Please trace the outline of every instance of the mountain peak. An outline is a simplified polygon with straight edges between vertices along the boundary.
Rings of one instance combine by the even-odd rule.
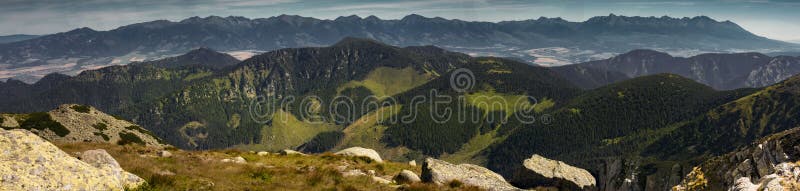
[[[224,53],[220,53],[210,48],[206,47],[199,47],[201,48],[194,49],[190,51],[183,55],[181,56],[191,56],[200,55],[217,54],[222,54]]]
[[[157,66],[166,67],[168,68],[173,67],[179,67],[191,65],[196,65],[207,66],[212,68],[217,69],[223,68],[232,65],[234,65],[240,61],[228,54],[218,52],[206,47],[202,47],[190,51],[185,54],[176,57],[166,58],[161,60],[153,61],[152,63]],[[151,63],[150,61],[145,63]]]
[[[412,22],[419,21],[427,19],[428,18],[417,14],[411,14],[402,18],[401,21]]]
[[[335,19],[335,21],[353,22],[362,20],[362,18],[356,15],[352,15],[348,16],[340,16]]]
[[[72,34],[83,34],[94,33],[98,31],[92,29],[88,27],[82,27],[80,28],[74,29],[70,31],[69,31],[65,33]]]

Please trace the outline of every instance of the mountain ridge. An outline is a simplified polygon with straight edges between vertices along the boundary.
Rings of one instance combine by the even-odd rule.
[[[222,51],[260,50],[265,51],[287,48],[331,45],[348,36],[373,39],[395,46],[412,46],[435,45],[450,50],[482,55],[494,55],[500,57],[518,57],[527,61],[542,64],[576,63],[618,52],[641,48],[662,48],[669,51],[688,50],[697,50],[701,52],[720,52],[740,50],[789,49],[800,47],[796,45],[764,38],[748,32],[732,22],[721,22],[705,17],[680,19],[665,17],[658,18],[654,17],[598,16],[583,22],[571,22],[560,19],[548,19],[496,22],[466,21],[436,17],[432,18],[419,15],[408,15],[401,19],[385,20],[374,17],[347,16],[334,19],[319,19],[294,15],[281,15],[272,17],[251,19],[237,16],[221,17],[217,16],[193,17],[177,21],[159,20],[128,25],[105,31],[98,31],[88,28],[81,28],[28,40],[0,45],[0,66],[12,73],[0,77],[7,78],[29,74],[45,75],[40,71],[31,72],[26,70],[36,66],[54,67],[58,64],[75,63],[71,67],[56,69],[75,72],[81,70],[80,66],[93,65],[107,65],[112,62],[126,63],[135,61],[155,59],[182,53],[198,47],[206,47]],[[548,48],[563,48],[569,52],[562,54],[548,53]],[[553,56],[556,62],[543,59]]]
[[[592,68],[596,69],[595,73],[606,72],[622,73],[628,77],[635,77],[663,73],[671,73],[680,75],[722,90],[727,90],[739,88],[753,88],[762,87],[777,83],[794,75],[800,73],[800,57],[782,56],[771,57],[764,54],[755,52],[735,53],[708,53],[687,57],[673,56],[666,53],[648,49],[637,49],[606,59],[565,66],[554,67],[558,71],[566,72],[572,70],[579,70],[583,68]],[[587,88],[594,88],[605,84],[600,82],[614,82],[612,80],[597,79],[593,81],[576,82],[587,84]],[[565,74],[574,76],[576,74]],[[576,78],[587,76],[577,76]]]

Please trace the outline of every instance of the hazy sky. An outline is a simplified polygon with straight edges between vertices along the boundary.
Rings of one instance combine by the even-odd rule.
[[[98,30],[107,30],[129,24],[160,19],[176,21],[193,16],[243,16],[251,18],[262,18],[284,14],[300,15],[328,19],[355,14],[361,16],[375,15],[383,19],[397,19],[412,13],[430,17],[438,16],[450,19],[457,19],[475,21],[493,21],[535,19],[541,16],[548,17],[560,17],[572,21],[583,21],[593,16],[613,14],[631,16],[657,16],[688,17],[705,15],[721,21],[730,20],[759,35],[781,40],[800,40],[800,0],[721,0],[699,1],[625,1],[621,0],[599,1],[499,0],[420,0],[398,1],[360,0],[333,1],[329,0],[138,0],[133,1],[113,0],[0,0],[0,35],[17,34],[44,34],[67,31],[79,27],[88,27]]]

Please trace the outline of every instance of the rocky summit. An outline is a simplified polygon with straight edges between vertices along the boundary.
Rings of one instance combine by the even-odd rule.
[[[0,118],[4,119],[0,125],[4,129],[26,129],[39,136],[50,141],[59,142],[90,142],[101,143],[124,144],[133,143],[156,147],[165,147],[161,140],[148,131],[135,124],[107,114],[90,106],[71,104],[63,104],[48,112],[40,112],[24,114],[0,114]]]
[[[27,130],[18,129],[12,130],[0,130],[0,148],[2,148],[2,155],[0,155],[0,190],[122,190],[128,188],[135,188],[143,184],[144,180],[135,175],[122,170],[116,160],[103,150],[86,151],[82,155],[83,161],[75,158],[64,152],[57,147]]]

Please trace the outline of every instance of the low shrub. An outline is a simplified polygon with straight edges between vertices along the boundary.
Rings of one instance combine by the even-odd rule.
[[[75,106],[71,106],[70,108],[77,112],[84,113],[89,113],[90,109],[90,107],[85,105],[73,105]]]
[[[127,132],[120,132],[119,134],[120,140],[116,143],[119,145],[125,145],[133,143],[138,144],[145,145],[145,143],[140,137],[135,134]]]
[[[35,112],[37,113],[32,113],[28,115],[27,119],[26,119],[20,124],[20,128],[29,130],[33,129],[42,130],[49,129],[57,135],[63,137],[69,134],[71,132],[61,124],[53,120],[49,114],[44,112]]]

